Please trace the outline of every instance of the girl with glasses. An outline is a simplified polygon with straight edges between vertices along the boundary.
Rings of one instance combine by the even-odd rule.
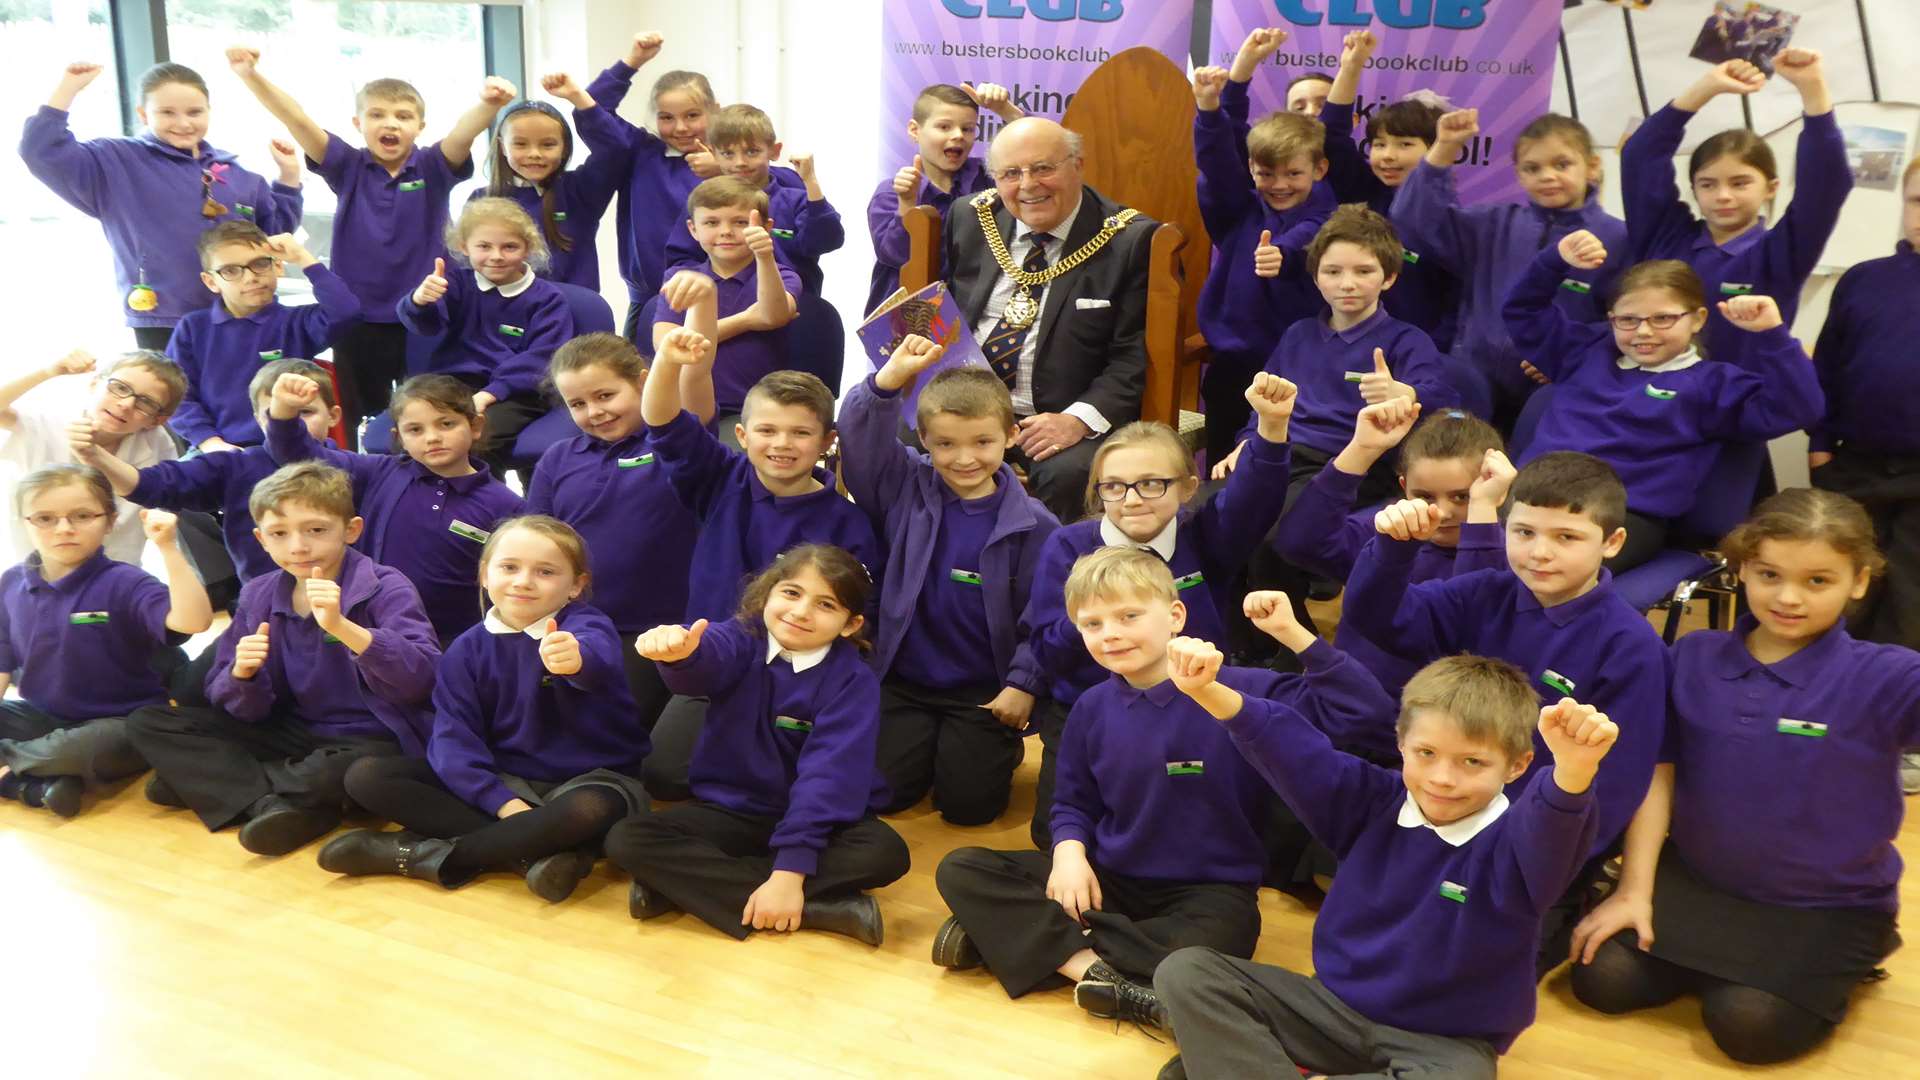
[[[1824,399],[1812,362],[1790,333],[1778,302],[1767,296],[1736,296],[1718,302],[1719,315],[1750,338],[1739,364],[1703,357],[1695,344],[1709,317],[1704,284],[1692,268],[1677,259],[1642,262],[1624,273],[1606,322],[1580,323],[1554,305],[1564,279],[1603,265],[1609,254],[1599,238],[1582,229],[1541,253],[1521,276],[1505,304],[1505,316],[1514,341],[1555,384],[1554,397],[1543,410],[1533,438],[1518,457],[1519,465],[1552,451],[1579,451],[1597,456],[1618,471],[1628,493],[1626,546],[1607,565],[1617,573],[1638,565],[1664,548],[1671,520],[1689,512],[1720,451],[1720,441],[1761,441],[1813,424],[1824,412]]]
[[[19,699],[0,702],[0,795],[71,818],[79,811],[86,781],[103,782],[143,772],[147,765],[125,734],[125,716],[144,705],[166,704],[169,693],[155,656],[212,624],[209,598],[177,541],[175,515],[153,509],[130,515],[161,552],[169,584],[163,584],[138,567],[112,560],[102,548],[116,517],[114,497],[103,476],[91,469],[64,463],[38,470],[23,478],[15,493],[15,514],[29,525],[34,553],[0,576],[0,694],[19,673]]]

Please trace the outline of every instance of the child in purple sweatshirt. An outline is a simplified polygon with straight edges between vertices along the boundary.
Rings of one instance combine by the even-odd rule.
[[[658,627],[641,636],[635,648],[660,665],[668,685],[678,693],[708,695],[712,703],[690,766],[693,802],[620,823],[606,838],[608,855],[634,876],[629,913],[645,920],[679,909],[742,941],[754,930],[814,929],[844,934],[878,947],[884,930],[878,903],[864,891],[889,885],[910,868],[906,844],[871,812],[882,792],[875,762],[880,682],[862,655],[861,633],[872,584],[858,558],[836,547],[810,543],[787,550],[749,584],[734,620]]]
[[[904,811],[932,790],[934,807],[952,824],[986,825],[1006,809],[1038,695],[1046,693],[1045,677],[1018,621],[1029,601],[1040,553],[1059,524],[1041,502],[1025,492],[1003,456],[1018,434],[1010,393],[993,371],[976,365],[938,372],[918,397],[917,428],[925,454],[899,442],[901,397],[944,350],[919,335],[909,335],[880,370],[850,391],[840,412],[844,483],[887,544],[889,571],[882,586],[875,668],[884,674],[878,764],[891,790],[881,812]]]
[[[398,874],[456,888],[491,870],[524,873],[529,889],[549,902],[564,900],[593,867],[599,841],[615,823],[650,806],[636,775],[649,743],[626,684],[619,639],[609,619],[580,599],[590,583],[585,544],[569,526],[548,516],[526,516],[500,523],[486,543],[479,573],[491,605],[482,623],[463,632],[443,657],[433,697],[435,718],[424,758],[363,759],[347,772],[346,787],[357,804],[402,824],[403,831],[357,830],[331,841],[318,856],[322,869],[347,875]]]
[[[1620,151],[1628,238],[1627,264],[1656,259],[1685,260],[1705,283],[1708,295],[1717,299],[1753,294],[1774,297],[1788,326],[1792,324],[1803,287],[1834,230],[1853,181],[1843,136],[1836,120],[1820,54],[1810,49],[1788,48],[1774,60],[1774,71],[1797,88],[1805,115],[1795,154],[1795,192],[1790,205],[1771,228],[1759,218],[1780,185],[1774,154],[1763,138],[1742,127],[1717,134],[1699,144],[1689,160],[1689,183],[1706,220],[1697,219],[1677,189],[1674,162],[1690,118],[1718,95],[1749,95],[1764,85],[1767,76],[1748,61],[1734,60],[1715,66],[1638,128]],[[1709,317],[1703,349],[1713,359],[1746,367],[1764,363],[1756,355],[1764,346],[1726,318]]]
[[[344,774],[361,757],[423,752],[431,713],[429,705],[440,649],[417,593],[404,576],[350,549],[364,523],[355,515],[351,483],[344,472],[316,462],[305,462],[277,471],[255,486],[250,505],[259,539],[282,572],[255,578],[244,586],[205,683],[210,707],[150,706],[130,716],[129,733],[156,773],[147,793],[153,801],[191,808],[211,831],[244,821],[238,837],[244,849],[259,855],[285,855],[336,827],[346,804]]]
[[[1239,957],[1250,957],[1260,929],[1257,893],[1269,860],[1263,837],[1272,794],[1215,721],[1178,689],[1184,657],[1209,653],[1215,670],[1246,695],[1285,701],[1342,734],[1392,715],[1392,703],[1363,669],[1300,627],[1281,593],[1253,594],[1247,608],[1257,624],[1303,654],[1306,676],[1238,668],[1219,673],[1220,651],[1205,641],[1181,636],[1186,616],[1172,573],[1158,554],[1129,547],[1107,547],[1078,559],[1065,588],[1065,603],[1089,651],[1110,676],[1076,701],[1060,748],[1049,852],[959,848],[935,872],[939,891],[954,913],[935,938],[934,961],[951,970],[985,965],[1013,998],[1066,978],[1075,983],[1075,1002],[1094,1015],[1165,1024],[1147,984],[1160,961],[1178,947],[1204,944]]]
[[[1313,925],[1313,976],[1203,948],[1183,948],[1156,969],[1153,985],[1182,1049],[1171,1074],[1214,1080],[1273,1074],[1413,1074],[1492,1080],[1498,1059],[1535,1017],[1536,991],[1531,962],[1544,913],[1580,868],[1594,832],[1593,779],[1619,732],[1607,716],[1568,697],[1541,708],[1522,672],[1498,660],[1462,655],[1437,661],[1416,674],[1403,693],[1397,732],[1406,766],[1398,773],[1341,753],[1293,707],[1242,695],[1218,679],[1220,654],[1210,650],[1183,658],[1172,676],[1197,705],[1220,722],[1235,747],[1340,858],[1342,867]],[[1527,769],[1535,726],[1554,763],[1508,795],[1501,790]]]

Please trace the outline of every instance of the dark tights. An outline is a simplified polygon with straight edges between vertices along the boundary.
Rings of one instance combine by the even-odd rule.
[[[628,813],[627,799],[613,787],[594,784],[571,789],[552,801],[503,819],[491,818],[449,791],[423,759],[391,757],[358,761],[347,773],[345,786],[353,800],[370,811],[426,836],[457,841],[442,866],[442,881],[451,887],[487,871],[522,869],[525,864],[550,854],[594,845]]]
[[[1590,965],[1573,965],[1572,986],[1576,999],[1603,1013],[1618,1014],[1666,1004],[1691,991],[1701,998],[1704,1024],[1720,1049],[1737,1062],[1756,1065],[1779,1063],[1805,1054],[1829,1035],[1837,1025],[1772,993],[1696,972],[1645,953],[1632,944],[1632,930],[1603,943]]]

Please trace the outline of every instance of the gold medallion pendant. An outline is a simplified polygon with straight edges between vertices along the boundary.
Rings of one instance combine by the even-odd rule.
[[[1025,284],[1017,284],[1003,311],[1002,321],[1005,326],[1014,329],[1028,329],[1038,317],[1039,307],[1028,288]]]

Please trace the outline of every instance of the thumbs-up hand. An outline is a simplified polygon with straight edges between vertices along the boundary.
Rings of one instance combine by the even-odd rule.
[[[446,270],[444,258],[435,258],[433,272],[424,279],[414,292],[412,298],[414,305],[425,308],[444,297],[449,287],[449,282],[445,276]]]
[[[708,620],[700,619],[690,626],[663,625],[644,632],[635,641],[635,652],[647,659],[664,663],[681,661],[693,655],[709,625]]]
[[[963,82],[959,85],[974,101],[979,108],[993,112],[1003,120],[1009,121],[1020,118],[1025,113],[1012,102],[1011,95],[1007,88],[999,84],[988,82],[975,85]]]
[[[1297,402],[1297,386],[1290,381],[1277,375],[1263,371],[1256,374],[1244,395],[1256,415],[1259,435],[1268,442],[1280,443],[1287,441],[1290,418]]]
[[[1583,270],[1598,269],[1607,261],[1608,253],[1603,242],[1591,231],[1583,229],[1566,234],[1558,244],[1558,254],[1571,268]]]
[[[759,210],[750,211],[749,224],[744,233],[744,241],[756,260],[770,262],[774,257],[774,242],[769,230],[773,223],[769,220],[763,221]]]
[[[1417,399],[1417,394],[1412,386],[1394,380],[1382,349],[1376,348],[1374,352],[1374,371],[1363,374],[1359,382],[1359,390],[1364,401],[1369,405],[1379,403],[1394,397]]]
[[[547,671],[554,675],[569,676],[576,674],[581,670],[583,662],[578,640],[575,635],[558,629],[557,618],[550,617],[547,621],[539,647],[539,655]]]
[[[230,673],[232,678],[244,680],[252,678],[264,663],[269,655],[269,623],[261,622],[253,634],[242,636],[236,644],[234,658]]]
[[[1761,332],[1781,326],[1784,320],[1776,302],[1772,297],[1757,295],[1743,295],[1718,302],[1718,310],[1729,322],[1740,329],[1751,332]]]
[[[1202,111],[1214,111],[1220,107],[1221,95],[1228,78],[1228,72],[1226,68],[1215,66],[1197,68],[1192,75],[1193,94],[1197,108]]]
[[[1405,499],[1386,506],[1375,514],[1375,527],[1377,532],[1398,541],[1428,541],[1437,533],[1441,523],[1439,510],[1422,499]]]
[[[688,269],[676,272],[661,288],[662,298],[673,311],[685,312],[703,300],[716,297],[717,289],[712,278],[696,270]]]
[[[1276,277],[1280,274],[1283,263],[1283,251],[1271,243],[1271,230],[1262,230],[1254,254],[1254,269],[1257,276],[1268,278]]]
[[[708,179],[721,174],[722,168],[714,152],[701,140],[696,137],[693,141],[695,150],[685,155],[684,160],[688,168],[700,179]]]
[[[315,622],[323,630],[334,634],[344,620],[340,608],[341,596],[339,582],[322,576],[319,566],[310,568],[309,576],[303,583],[307,600]]]
[[[911,165],[901,168],[894,177],[892,188],[898,200],[898,209],[903,216],[917,204],[917,196],[923,180],[924,163],[920,155],[916,154]]]
[[[1590,785],[1600,762],[1612,748],[1620,734],[1618,726],[1593,706],[1579,703],[1570,697],[1563,697],[1557,702],[1541,709],[1538,731],[1554,760],[1554,781],[1562,790],[1575,794],[1585,791]]]

